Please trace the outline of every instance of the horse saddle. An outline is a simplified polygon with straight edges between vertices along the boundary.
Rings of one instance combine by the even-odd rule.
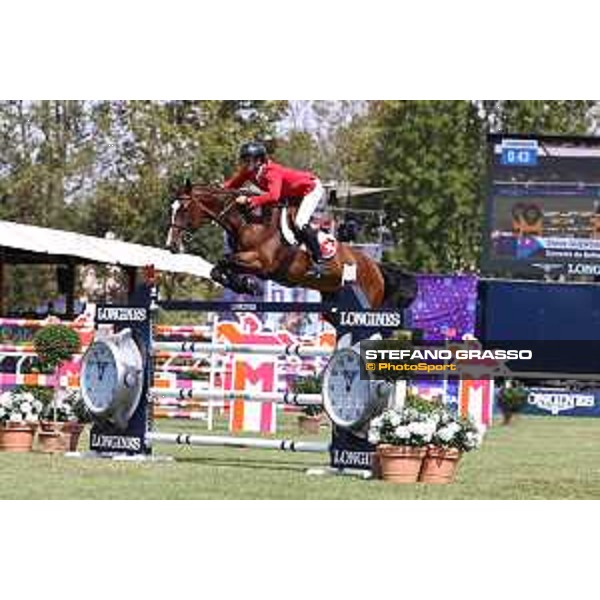
[[[303,252],[309,252],[305,244],[299,244],[299,241],[294,231],[295,227],[292,220],[294,216],[290,214],[287,205],[284,205],[281,210],[280,225],[281,234],[285,242],[291,246],[298,246]],[[333,258],[337,253],[338,247],[338,243],[334,235],[325,231],[319,230],[317,236],[319,243],[322,257],[327,260]]]

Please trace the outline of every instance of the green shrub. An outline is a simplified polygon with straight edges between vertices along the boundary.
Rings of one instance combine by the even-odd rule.
[[[526,403],[528,394],[527,390],[521,386],[517,386],[513,387],[506,387],[500,390],[497,398],[499,407],[503,413],[507,414],[519,412]]]
[[[298,378],[293,381],[292,388],[292,393],[303,394],[320,394],[322,391],[322,382],[319,376],[314,375],[312,376]],[[323,411],[322,405],[310,405],[302,407],[302,412],[308,416],[319,416]]]
[[[406,394],[405,407],[413,409],[421,413],[430,413],[436,410],[443,408],[443,403],[439,400],[430,400],[416,394],[409,392]]]
[[[80,351],[81,346],[79,336],[75,331],[64,325],[57,324],[44,327],[37,332],[34,337],[34,345],[36,352],[43,367],[49,370],[53,370],[62,363],[68,360],[75,354]]]

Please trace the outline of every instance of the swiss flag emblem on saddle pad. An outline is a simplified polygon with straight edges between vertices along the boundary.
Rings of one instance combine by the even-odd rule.
[[[334,236],[330,234],[320,231],[318,234],[318,239],[320,247],[322,257],[325,259],[331,259],[336,255],[337,251],[338,243]]]

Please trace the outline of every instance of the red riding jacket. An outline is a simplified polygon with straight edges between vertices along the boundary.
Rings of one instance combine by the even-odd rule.
[[[255,207],[265,204],[277,203],[281,198],[303,198],[315,188],[315,176],[308,172],[291,169],[269,160],[256,172],[243,169],[224,183],[224,187],[229,189],[241,187],[245,183],[250,182],[266,193],[250,198],[251,205]]]

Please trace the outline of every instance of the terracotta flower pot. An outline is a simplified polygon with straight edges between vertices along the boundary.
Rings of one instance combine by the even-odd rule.
[[[70,436],[61,431],[57,430],[52,431],[50,430],[42,431],[38,432],[38,447],[40,452],[47,453],[65,453],[68,449],[70,440]]]
[[[76,421],[70,421],[64,424],[63,431],[64,432],[69,435],[69,442],[67,450],[73,452],[77,450],[79,440],[82,433],[84,429],[85,425]]]
[[[35,433],[38,424],[27,423],[23,422],[21,423],[7,423],[0,425],[0,451],[17,452],[29,452],[32,450]]]
[[[384,444],[377,447],[377,456],[382,479],[386,481],[397,483],[413,483],[417,482],[425,454],[426,456],[427,448],[403,446],[396,446]]]
[[[76,451],[79,439],[84,428],[84,424],[74,421],[60,422],[44,421],[40,423],[42,430],[39,435],[40,449],[43,452],[57,452]]]
[[[423,461],[421,472],[418,480],[424,483],[445,484],[453,482],[457,471],[458,466],[462,453],[458,450],[454,448],[447,449],[433,447],[428,449],[427,453]]]

